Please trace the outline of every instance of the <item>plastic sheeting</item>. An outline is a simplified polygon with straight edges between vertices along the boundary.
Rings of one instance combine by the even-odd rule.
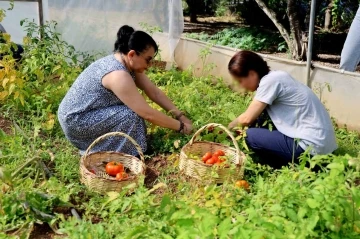
[[[184,23],[181,0],[86,0],[47,0],[46,7],[46,20],[55,20],[58,24],[58,30],[63,36],[64,40],[75,46],[77,50],[86,51],[104,51],[109,52],[113,50],[113,45],[116,39],[116,34],[119,28],[123,25],[129,25],[137,29],[141,29],[150,33],[149,28],[156,26],[161,28],[163,32],[168,34],[169,46],[170,54],[172,55],[183,31]],[[142,27],[145,23],[147,27]]]
[[[19,44],[23,43],[23,38],[26,34],[25,30],[20,26],[20,21],[26,18],[39,24],[39,20],[38,3],[34,2],[15,2],[13,10],[7,11],[6,16],[1,23],[5,29],[11,36],[12,41]],[[10,6],[10,1],[0,1],[0,8],[7,10]]]

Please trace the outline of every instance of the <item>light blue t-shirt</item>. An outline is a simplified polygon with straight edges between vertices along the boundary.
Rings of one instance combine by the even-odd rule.
[[[278,131],[287,136],[295,139],[299,139],[299,145],[305,150],[310,146],[310,153],[314,155],[319,154],[328,154],[333,152],[337,147],[335,134],[331,119],[325,107],[311,89],[296,80],[288,73],[281,71],[271,71],[268,75],[264,76],[261,80],[255,96],[255,99],[268,105],[266,109],[269,115]]]

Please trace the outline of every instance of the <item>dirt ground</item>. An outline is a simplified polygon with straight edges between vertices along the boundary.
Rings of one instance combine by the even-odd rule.
[[[246,26],[245,24],[232,16],[224,17],[220,18],[214,17],[198,17],[198,23],[190,23],[189,17],[185,17],[185,24],[184,33],[199,33],[203,32],[212,35],[226,28]],[[335,54],[333,53],[329,54],[322,52],[321,54],[317,54],[316,58],[312,60],[314,64],[315,63],[334,68],[339,69],[340,59],[340,52]],[[260,52],[270,55],[283,58],[290,59],[289,55],[287,53],[275,52],[271,53],[267,52]],[[360,65],[357,69],[358,72],[360,72]],[[327,41],[331,42],[331,39]],[[333,35],[336,37],[336,34]]]
[[[11,132],[11,125],[12,125],[11,121],[8,120],[3,117],[0,116],[0,129],[4,131],[6,134],[10,134]]]

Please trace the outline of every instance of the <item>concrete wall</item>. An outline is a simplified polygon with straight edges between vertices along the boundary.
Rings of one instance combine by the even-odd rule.
[[[315,68],[311,72],[310,86],[321,99],[331,114],[340,125],[347,125],[349,129],[360,130],[360,110],[358,106],[360,102],[360,74],[340,71],[336,69],[325,67],[315,64]],[[226,83],[231,84],[231,79],[227,69],[227,65],[230,59],[237,50],[232,48],[217,46],[211,47],[203,42],[185,38],[182,38],[179,43],[175,51],[175,62],[180,69],[185,69],[192,66],[196,75],[204,74],[203,67],[211,63],[217,66],[207,73],[215,76],[222,77]],[[283,70],[289,73],[295,78],[306,85],[306,63],[298,62],[286,59],[273,57],[272,56],[262,55],[268,62],[271,68],[275,70]],[[166,35],[160,35],[155,36],[158,41],[161,39],[162,44],[160,44],[164,56],[163,60],[169,60],[168,47],[166,44]],[[201,50],[210,48],[210,53],[206,58],[204,64],[200,57]]]

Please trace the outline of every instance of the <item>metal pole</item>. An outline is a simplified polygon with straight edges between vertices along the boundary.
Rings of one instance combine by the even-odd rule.
[[[40,26],[43,26],[44,25],[44,21],[43,8],[43,2],[42,0],[38,0],[38,6],[39,16],[39,20]]]
[[[313,44],[314,34],[315,16],[316,4],[316,0],[312,0],[311,5],[310,21],[309,30],[308,53],[307,51],[307,64],[306,85],[309,86],[310,86],[310,78],[311,68],[312,56]]]

